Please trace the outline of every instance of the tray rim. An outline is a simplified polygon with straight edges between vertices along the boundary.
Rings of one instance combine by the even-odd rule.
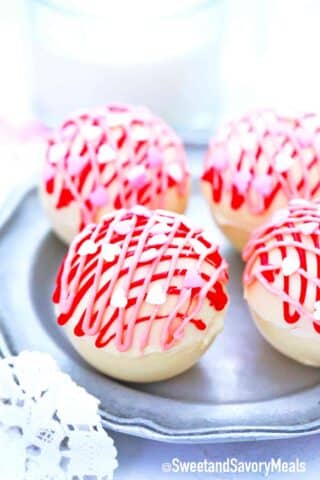
[[[166,427],[155,421],[148,418],[140,417],[122,417],[113,415],[100,408],[99,411],[103,427],[118,432],[152,440],[181,444],[234,442],[279,439],[293,438],[320,433],[320,417],[310,422],[286,426],[277,426],[257,425],[213,427],[177,431]],[[7,198],[0,206],[0,238],[4,228],[19,207],[25,196],[36,190],[37,186],[37,179],[33,178],[27,182],[20,185],[11,191]],[[10,348],[10,343],[6,338],[5,327],[3,332],[0,326],[0,357],[4,358],[15,354],[14,350]],[[1,304],[1,295],[0,297],[0,319],[4,324],[6,316]],[[312,388],[319,388],[320,384]],[[266,400],[267,403],[273,400]]]

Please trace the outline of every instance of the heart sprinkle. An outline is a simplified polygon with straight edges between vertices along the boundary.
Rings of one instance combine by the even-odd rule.
[[[271,220],[271,224],[272,224],[276,225],[281,224],[287,220],[289,215],[289,211],[286,209],[279,209],[281,210],[277,210],[272,216]]]
[[[167,235],[163,234],[160,233],[160,234],[153,235],[148,241],[148,245],[152,246],[157,245],[161,245],[165,244],[168,240],[168,239]]]
[[[130,210],[132,213],[139,216],[150,217],[151,213],[150,210],[142,205],[134,205]]]
[[[306,222],[308,223],[304,223],[299,226],[300,231],[304,234],[307,235],[313,234],[317,229],[319,225],[317,222]]]
[[[197,254],[201,255],[207,251],[207,249],[203,243],[196,239],[190,239],[189,242],[193,249]]]
[[[89,240],[84,241],[80,247],[78,251],[78,253],[80,256],[84,256],[96,253],[98,248],[97,244],[92,241],[93,240],[87,239]]]
[[[158,282],[157,284],[151,285],[146,298],[146,302],[152,305],[161,305],[165,303],[166,301],[166,295],[162,287]]]
[[[245,194],[248,189],[252,176],[250,172],[244,171],[240,171],[235,173],[233,180],[233,184],[235,185],[238,190],[240,194]]]
[[[279,153],[275,158],[275,170],[279,173],[284,173],[286,172],[292,167],[293,163],[293,158],[289,155],[283,153]]]
[[[271,176],[269,175],[259,175],[261,176],[257,176],[252,182],[252,185],[255,190],[264,197],[269,195],[271,193],[273,181]]]
[[[186,288],[201,288],[204,284],[204,282],[202,278],[197,271],[190,269],[189,270],[188,269],[184,278],[183,285]]]
[[[148,154],[147,158],[147,162],[150,167],[156,167],[160,166],[163,162],[163,158],[161,152],[159,151],[155,148],[150,148]]]
[[[51,146],[50,151],[49,158],[51,163],[54,164],[58,163],[60,160],[64,159],[66,155],[68,150],[67,146],[63,143],[58,143],[60,144],[55,144]]]
[[[140,262],[146,262],[154,260],[158,255],[158,250],[154,248],[150,248],[152,249],[145,250],[141,255],[140,258]]]
[[[97,155],[97,159],[99,164],[102,164],[110,162],[116,159],[116,154],[115,152],[109,145],[105,144],[100,147]]]
[[[132,167],[127,174],[127,177],[129,181],[132,186],[133,187],[138,189],[144,187],[148,180],[145,168],[143,165],[138,165],[133,167]]]
[[[217,171],[221,172],[227,169],[228,165],[228,161],[227,154],[224,152],[220,150],[217,150],[214,155],[212,160],[212,164]]]
[[[101,254],[105,261],[110,262],[114,261],[115,258],[121,253],[121,249],[119,245],[120,244],[116,244],[104,243],[102,247]]]
[[[172,163],[167,166],[167,171],[168,175],[178,182],[182,181],[183,175],[182,169],[181,168],[179,164],[176,163]]]
[[[110,305],[116,308],[122,308],[126,307],[128,300],[125,294],[125,292],[123,288],[121,287],[117,287],[114,291],[111,298],[110,303]]]
[[[121,222],[117,223],[114,227],[114,231],[119,234],[122,235],[127,235],[132,229],[133,225],[131,221],[129,220],[122,220]]]
[[[296,272],[300,267],[300,262],[297,256],[289,255],[283,259],[282,264],[282,271],[284,276],[289,276]]]
[[[104,206],[107,204],[108,200],[108,196],[105,187],[101,186],[98,186],[94,191],[93,190],[89,196],[90,200],[93,205],[99,207]]]

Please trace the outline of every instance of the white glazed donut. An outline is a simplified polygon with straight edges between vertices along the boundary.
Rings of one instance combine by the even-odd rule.
[[[269,223],[257,230],[245,248],[243,254],[243,259],[247,262],[244,274],[244,288],[245,296],[254,319],[259,329],[266,339],[278,350],[288,356],[304,364],[320,367],[320,201],[313,202],[301,199],[296,199],[289,202],[288,208],[276,212]]]
[[[320,117],[311,113],[292,115],[282,115],[270,110],[261,110],[252,112],[228,124],[212,139],[206,159],[202,180],[203,191],[211,207],[214,218],[222,230],[238,250],[242,250],[253,230],[264,224],[277,209],[285,207],[289,199],[297,197],[309,199],[316,198],[320,193],[319,173],[320,169]]]
[[[89,363],[102,372],[116,378],[138,382],[148,382],[170,378],[191,367],[205,351],[223,327],[223,317],[228,300],[225,287],[228,278],[227,267],[217,248],[201,229],[193,227],[185,216],[162,210],[151,211],[141,205],[128,209],[122,209],[104,216],[99,224],[88,225],[73,241],[59,271],[53,300],[56,305],[58,324],[62,325],[74,347]]]
[[[77,114],[66,120],[48,139],[40,191],[43,205],[50,219],[53,228],[60,238],[69,243],[82,228],[89,223],[97,221],[104,214],[115,209],[131,207],[136,204],[141,204],[151,208],[163,208],[183,213],[188,200],[190,181],[184,148],[181,141],[172,129],[161,120],[144,108],[118,105],[110,105],[103,108]]]

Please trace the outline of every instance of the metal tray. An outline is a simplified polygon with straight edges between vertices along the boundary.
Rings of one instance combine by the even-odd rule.
[[[35,187],[20,191],[0,213],[0,329],[3,333],[0,344],[2,356],[28,349],[48,352],[57,360],[61,368],[72,375],[76,381],[101,400],[101,414],[105,427],[130,434],[159,440],[184,443],[233,441],[287,437],[320,432],[320,370],[302,366],[286,358],[272,349],[257,332],[251,320],[242,296],[242,262],[239,255],[230,247],[215,227],[197,186],[194,192],[188,214],[210,230],[214,238],[222,244],[222,251],[230,264],[230,277],[229,290],[231,301],[225,323],[225,329],[199,363],[189,371],[169,381],[145,385],[126,384],[115,381],[101,375],[89,367],[72,348],[55,322],[51,299],[56,271],[66,248],[50,231],[48,223],[39,203]]]

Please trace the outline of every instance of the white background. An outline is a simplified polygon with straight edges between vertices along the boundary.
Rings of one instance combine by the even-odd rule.
[[[227,29],[223,44],[222,78],[224,83],[223,96],[224,113],[228,114],[245,109],[255,104],[266,105],[271,104],[310,109],[320,109],[320,67],[319,56],[320,34],[319,22],[320,14],[320,2],[316,0],[233,0],[228,2],[229,13]],[[320,435],[298,439],[239,444],[187,446],[163,444],[130,437],[120,434],[112,434],[118,449],[120,467],[116,475],[116,480],[131,480],[185,478],[214,478],[209,474],[170,475],[161,473],[161,464],[177,456],[182,460],[198,461],[206,458],[210,460],[224,460],[228,457],[236,457],[240,460],[250,460],[267,461],[276,456],[288,462],[299,458],[307,463],[307,473],[303,475],[275,474],[270,477],[275,480],[296,478],[310,480],[320,479]],[[28,55],[21,33],[21,18],[19,14],[23,5],[23,0],[0,0],[0,116],[7,115],[21,122],[28,117],[30,110],[29,88],[27,71]],[[1,170],[1,181],[5,179],[10,167],[4,158],[0,158]],[[263,478],[258,475],[217,475],[215,478]]]

